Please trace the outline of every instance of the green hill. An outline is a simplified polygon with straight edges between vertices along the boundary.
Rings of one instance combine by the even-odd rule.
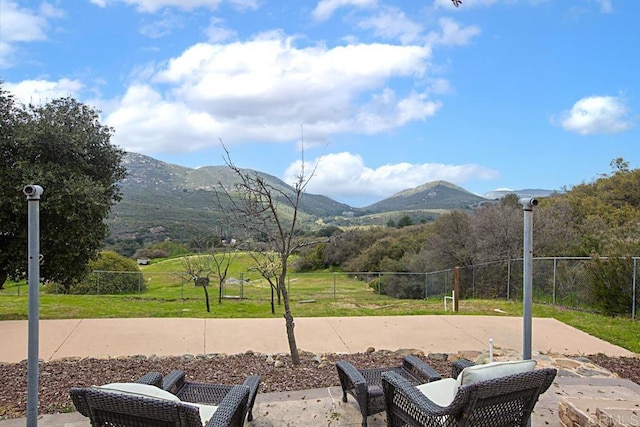
[[[193,238],[222,234],[225,224],[224,213],[216,194],[222,187],[232,195],[235,191],[235,185],[240,181],[226,165],[201,167],[196,169],[169,164],[141,154],[127,153],[124,160],[129,175],[120,184],[123,196],[121,202],[115,205],[108,220],[111,232],[107,244],[129,241],[138,246],[145,242],[166,240],[187,241]],[[452,209],[469,209],[488,200],[445,181],[436,181],[397,193],[392,196],[364,208],[354,208],[322,195],[303,194],[299,214],[301,227],[306,230],[325,225],[348,226],[383,225],[390,220],[396,220],[403,215],[408,215],[417,220],[432,220],[442,213]],[[279,178],[258,171],[246,170],[246,172],[259,174],[269,185],[287,192],[294,190]]]

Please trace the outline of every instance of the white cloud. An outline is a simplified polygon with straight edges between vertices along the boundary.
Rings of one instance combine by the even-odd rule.
[[[370,8],[376,6],[378,0],[320,0],[312,12],[313,18],[318,21],[323,21],[329,19],[337,9],[343,7]]]
[[[232,38],[236,35],[235,31],[230,29],[223,25],[224,21],[222,19],[215,17],[211,17],[209,26],[205,31],[208,41],[212,43],[217,43],[222,42],[228,40]]]
[[[451,45],[464,45],[470,42],[472,38],[480,34],[480,30],[479,27],[471,25],[471,26],[462,27],[458,22],[450,18],[439,18],[440,32],[432,32],[427,36],[427,40],[432,44]]]
[[[357,24],[361,29],[373,29],[376,36],[386,39],[399,39],[402,43],[407,44],[418,40],[420,34],[423,30],[423,27],[407,17],[405,13],[395,8],[383,8],[377,15],[364,19]]]
[[[472,164],[460,165],[448,165],[437,163],[414,164],[408,163],[387,164],[374,169],[366,166],[363,157],[347,152],[324,155],[314,161],[305,163],[305,171],[311,171],[317,165],[314,176],[309,182],[307,189],[308,193],[322,194],[335,199],[350,199],[356,197],[374,199],[384,198],[403,190],[421,185],[431,181],[444,180],[460,185],[472,179],[489,180],[496,179],[500,175],[497,171],[481,166]],[[290,165],[285,172],[285,181],[292,183],[300,172],[301,160]]]
[[[390,80],[421,77],[429,65],[430,49],[420,46],[400,46],[381,44],[363,44],[334,47],[316,46],[299,48],[294,45],[294,40],[279,33],[267,33],[249,41],[224,44],[199,43],[170,61],[143,84],[134,84],[106,117],[106,123],[116,128],[114,142],[129,150],[145,153],[168,151],[191,151],[207,146],[217,146],[220,137],[230,144],[238,142],[290,142],[298,139],[299,125],[304,124],[306,142],[310,144],[324,144],[335,133],[373,134],[394,129],[409,122],[425,120],[438,110],[440,102],[431,99],[429,88],[400,93],[388,86]],[[444,84],[439,79],[435,87],[439,90]],[[167,88],[162,93],[157,87]]]
[[[628,116],[628,109],[623,99],[618,97],[606,96],[589,96],[581,99],[575,103],[571,109],[562,113],[560,119],[560,124],[565,130],[583,135],[620,133],[629,129],[633,125]],[[556,122],[555,118],[551,118],[552,123]]]
[[[38,10],[22,7],[14,1],[9,0],[5,1],[0,1],[0,67],[6,67],[11,65],[12,61],[12,57],[16,52],[16,44],[46,40],[49,23],[49,19],[59,18],[63,15],[62,11],[47,3],[43,3]]]
[[[42,104],[57,98],[71,96],[77,98],[83,87],[82,83],[77,80],[61,79],[57,81],[37,80],[24,80],[17,84],[11,83],[4,83],[5,88],[10,92],[20,101],[24,104]]]
[[[613,8],[612,1],[610,0],[591,0],[594,1],[600,5],[601,12],[606,13],[611,13],[613,12]]]
[[[226,1],[238,10],[254,10],[258,8],[259,4],[258,0],[91,0],[91,3],[95,4],[100,7],[106,7],[109,3],[113,3],[117,1],[122,2],[136,7],[138,11],[146,13],[154,13],[168,7],[173,7],[185,10],[192,10],[198,8],[208,8],[212,10],[217,9],[220,4]]]
[[[143,24],[140,29],[140,33],[150,38],[159,38],[171,34],[176,29],[182,28],[184,25],[184,19],[179,15],[168,13],[164,13],[162,18],[149,23]]]

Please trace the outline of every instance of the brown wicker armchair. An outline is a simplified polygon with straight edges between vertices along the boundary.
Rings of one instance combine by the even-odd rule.
[[[347,393],[351,394],[357,401],[362,417],[362,427],[367,427],[367,417],[385,410],[385,404],[382,386],[382,373],[392,371],[403,377],[412,384],[416,385],[441,379],[440,374],[420,359],[414,356],[404,356],[402,366],[387,367],[372,369],[357,369],[347,361],[338,361],[336,365],[343,393],[343,402],[347,402]]]
[[[187,402],[194,402],[215,405],[220,404],[229,391],[234,387],[230,385],[227,385],[187,381],[185,378],[185,372],[180,370],[175,370],[163,377],[159,372],[151,372],[138,379],[137,383],[151,384],[170,392],[175,395],[181,400]],[[260,382],[260,376],[250,376],[245,379],[243,385],[249,388],[249,395],[245,413],[248,421],[252,421],[253,417],[252,411],[257,394]]]
[[[81,414],[89,418],[93,427],[203,427],[203,422],[201,416],[202,407],[195,406],[191,403],[133,394],[121,393],[113,390],[96,387],[72,388],[70,394],[74,405]],[[206,427],[241,427],[244,423],[244,419],[249,392],[249,388],[243,385],[238,385],[233,387],[219,404],[206,423]]]
[[[388,427],[411,426],[430,427],[463,426],[504,427],[525,426],[540,395],[550,387],[557,373],[556,369],[544,368],[461,385],[457,387],[451,401],[443,406],[436,403],[416,387],[397,374],[390,372],[382,374],[382,384],[384,392]],[[440,384],[446,384],[443,379]],[[446,381],[457,381],[450,379]]]

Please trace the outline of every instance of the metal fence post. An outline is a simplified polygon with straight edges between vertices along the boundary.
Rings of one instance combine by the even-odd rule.
[[[507,300],[510,300],[510,288],[511,268],[511,260],[509,257],[507,265]]]
[[[633,294],[632,299],[632,319],[635,320],[636,310],[636,297],[637,293],[636,291],[637,263],[637,259],[635,256],[633,259],[633,271],[632,290]]]
[[[553,256],[553,285],[552,304],[556,306],[556,283],[557,263],[557,258]]]
[[[425,289],[424,298],[425,300],[428,299],[428,273],[425,272]]]
[[[472,265],[472,293],[474,300],[476,296],[476,272],[475,265]]]
[[[338,299],[336,297],[336,274],[334,271],[333,276],[333,294],[334,300]]]

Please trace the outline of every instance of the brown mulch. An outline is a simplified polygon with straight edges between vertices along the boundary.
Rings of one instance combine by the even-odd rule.
[[[275,367],[273,362],[267,362],[267,355],[248,353],[236,355],[213,355],[206,357],[189,357],[147,358],[143,356],[126,358],[67,360],[44,362],[40,364],[39,385],[39,414],[75,411],[68,393],[69,388],[95,385],[113,382],[133,382],[146,372],[157,371],[165,374],[177,368],[186,372],[188,379],[192,380],[225,384],[240,384],[249,375],[261,375],[261,385],[259,391],[263,393],[300,390],[339,386],[339,381],[334,365],[337,360],[347,360],[360,368],[400,365],[404,354],[398,352],[378,351],[372,353],[342,354],[328,354],[322,361],[311,353],[301,352],[301,364],[294,367],[289,356],[274,357],[283,363],[283,367]],[[27,379],[27,361],[16,364],[0,364],[0,376],[3,380],[0,386],[0,419],[26,417]],[[640,358],[607,357],[603,354],[588,357],[597,364],[635,382],[640,384]],[[450,376],[451,362],[431,356],[422,358],[443,376]]]

